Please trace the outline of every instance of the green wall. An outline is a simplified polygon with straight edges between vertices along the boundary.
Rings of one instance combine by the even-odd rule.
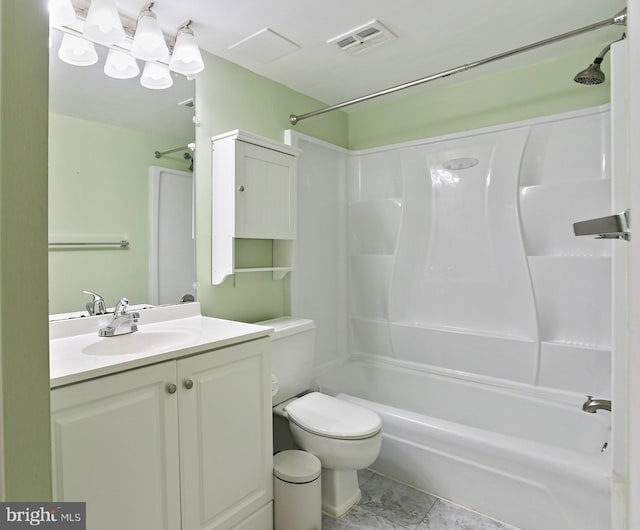
[[[132,304],[149,302],[150,218],[150,185],[149,166],[157,165],[186,171],[189,164],[181,158],[182,152],[158,160],[153,152],[167,150],[185,143],[181,140],[50,113],[49,124],[49,237],[51,241],[118,241],[125,238],[131,242],[127,250],[111,247],[97,248],[55,248],[49,252],[49,313],[80,311],[89,299],[81,290],[92,290],[102,295],[109,306],[113,306],[121,297],[126,296]]]
[[[590,47],[554,59],[518,68],[482,76],[466,81],[433,88],[426,83],[422,92],[386,101],[378,101],[376,105],[349,112],[349,149],[356,150],[430,137],[600,105],[609,101],[609,82],[594,86],[579,85],[573,81],[573,76],[585,67],[599,50]],[[608,76],[609,60],[603,62],[603,70]]]
[[[229,278],[220,286],[211,286],[211,137],[230,130],[241,129],[275,140],[283,141],[284,130],[292,127],[287,119],[291,113],[297,114],[316,109],[324,104],[220,58],[204,53],[205,70],[196,76],[196,112],[199,122],[196,132],[197,153],[196,158],[196,263],[198,287],[198,297],[205,315],[249,321],[281,316],[287,312],[287,280],[273,280],[270,273],[242,273]],[[334,112],[301,123],[296,130],[341,146],[347,146],[347,115],[343,112]],[[253,263],[258,266],[271,263],[270,247],[259,242],[248,242],[239,251],[246,267]]]
[[[0,500],[46,501],[51,498],[47,280],[47,121],[48,91],[47,44],[48,28],[46,0],[1,0],[0,5],[0,393],[0,480],[4,474],[4,484],[0,484]]]

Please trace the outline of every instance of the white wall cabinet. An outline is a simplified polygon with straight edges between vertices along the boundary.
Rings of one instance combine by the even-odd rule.
[[[88,528],[92,530],[112,530],[116,528],[187,530],[241,528],[270,528],[272,492],[272,448],[270,378],[267,357],[268,338],[229,347],[54,389],[51,394],[52,408],[53,498],[62,501],[87,501]]]
[[[212,209],[212,284],[221,284],[228,275],[238,272],[262,270],[272,270],[276,279],[282,277],[291,267],[291,242],[296,236],[296,177],[298,149],[239,130],[235,130],[212,138]],[[273,240],[274,255],[272,267],[239,269],[235,267],[235,257],[234,242],[236,238]]]

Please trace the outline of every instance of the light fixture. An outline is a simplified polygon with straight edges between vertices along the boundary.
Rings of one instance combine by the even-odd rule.
[[[200,51],[192,29],[190,28],[191,20],[188,23],[180,27],[177,33],[174,49],[169,64],[170,69],[178,73],[185,75],[192,75],[200,72],[204,69],[204,65]]]
[[[111,48],[109,51],[104,67],[104,73],[108,76],[117,79],[129,79],[135,77],[140,73],[140,69],[135,58],[127,53]]]
[[[161,60],[168,56],[169,52],[160,26],[155,15],[151,10],[153,3],[149,3],[143,10],[139,16],[131,50],[132,55],[137,58],[147,61],[154,61]]]
[[[121,43],[125,40],[126,35],[114,0],[92,0],[83,26],[83,35],[87,38],[93,41],[104,45],[109,46]]]
[[[93,43],[65,32],[58,53],[59,58],[66,63],[77,66],[89,66],[95,64],[98,60],[98,56]]]
[[[68,26],[73,24],[76,20],[76,13],[71,1],[72,0],[49,0],[49,23],[50,27]]]
[[[170,55],[168,42],[163,33],[154,13],[151,9],[155,3],[148,3],[140,13],[133,39],[125,33],[124,27],[130,27],[133,22],[121,18],[118,12],[115,0],[91,0],[85,19],[76,19],[76,13],[71,0],[50,0],[50,23],[62,32],[63,36],[58,55],[63,62],[78,66],[91,66],[99,60],[93,42],[107,46],[109,49],[103,72],[108,76],[117,79],[130,79],[140,74],[140,67],[136,59],[145,60],[145,65],[140,81],[142,86],[155,90],[169,88],[174,84],[171,70],[188,78],[204,69],[204,63],[193,32],[190,21],[179,28],[173,46],[173,56]]]
[[[173,80],[169,68],[160,64],[152,62],[146,62],[140,81],[140,82],[143,87],[156,90],[170,88],[173,84]]]

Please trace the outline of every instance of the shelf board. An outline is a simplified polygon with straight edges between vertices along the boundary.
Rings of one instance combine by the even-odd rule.
[[[234,274],[237,273],[265,272],[273,272],[273,279],[282,279],[285,275],[294,269],[291,267],[252,267],[248,268],[235,268],[233,271]]]

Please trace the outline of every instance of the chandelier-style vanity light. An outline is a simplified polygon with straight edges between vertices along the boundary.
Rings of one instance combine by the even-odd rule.
[[[104,73],[108,76],[117,79],[128,79],[138,76],[141,70],[137,60],[146,61],[139,81],[144,87],[157,90],[167,88],[173,85],[171,71],[188,77],[204,70],[204,64],[190,21],[179,27],[174,43],[169,44],[153,11],[154,2],[149,3],[142,10],[136,22],[124,23],[118,12],[115,0],[92,0],[87,11],[73,8],[72,0],[50,0],[50,26],[60,29],[64,34],[58,56],[63,61],[76,66],[87,66],[97,63],[98,57],[93,43],[99,43],[110,49],[104,66]],[[135,24],[135,32],[130,28]]]

